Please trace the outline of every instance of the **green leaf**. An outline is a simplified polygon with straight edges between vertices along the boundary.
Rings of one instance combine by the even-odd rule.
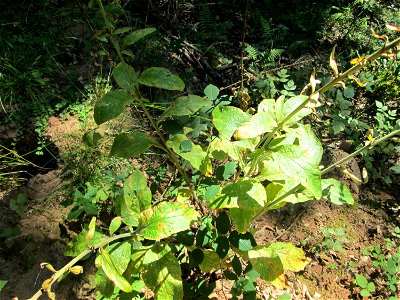
[[[227,213],[223,211],[218,216],[216,220],[216,227],[219,233],[222,234],[227,234],[229,231],[231,227],[230,219]]]
[[[296,247],[290,243],[278,242],[265,245],[256,246],[256,247],[248,252],[249,259],[255,269],[264,280],[271,281],[277,278],[285,270],[289,270],[295,272],[303,270],[309,261],[306,258],[302,249]]]
[[[292,97],[286,100],[283,104],[281,110],[280,107],[281,104],[277,102],[278,105],[276,106],[277,111],[275,113],[279,122],[283,121],[284,118],[294,111],[297,107],[303,103],[308,99],[308,96],[301,95],[297,95],[299,96]],[[305,116],[311,113],[311,109],[307,108],[303,108],[291,118],[287,121],[286,126],[294,124],[300,120]]]
[[[124,62],[120,62],[113,70],[113,76],[115,80],[119,87],[129,92],[130,92],[134,93],[138,85],[138,76],[134,69],[129,65]]]
[[[185,205],[181,203],[167,203],[163,202],[155,207],[154,212],[143,228],[140,233],[142,234],[144,238],[151,240],[160,240],[168,237],[175,233],[185,230],[190,228],[191,224],[199,219],[199,214],[192,208]]]
[[[278,300],[291,300],[292,298],[291,299],[291,295],[290,293],[286,293],[281,295],[278,297]]]
[[[353,98],[355,94],[355,91],[353,86],[349,85],[344,89],[343,94],[346,98]]]
[[[155,292],[156,298],[154,299],[165,300],[171,299],[172,300],[183,298],[183,291],[181,273],[181,269],[178,261],[168,245],[163,245],[156,243],[150,250],[145,253],[143,264],[144,269],[142,275],[143,280],[148,288]]]
[[[228,162],[228,163],[221,165],[216,169],[216,178],[219,180],[223,181],[229,179],[236,171],[237,163],[235,162]]]
[[[153,145],[160,146],[154,139],[150,137],[146,134],[142,132],[136,132],[126,133],[128,132],[119,134],[115,138],[110,152],[110,156],[114,156],[119,157],[126,158],[138,156],[148,150]]]
[[[371,295],[371,293],[366,289],[364,289],[360,291],[360,295],[363,297],[370,297]]]
[[[84,230],[73,238],[71,242],[68,243],[66,249],[64,253],[65,256],[76,256],[89,249],[89,247],[93,246],[100,243],[105,237],[106,236],[96,231],[93,235],[88,244],[86,242],[87,229],[84,229]]]
[[[169,90],[173,90],[182,91],[184,90],[185,86],[184,82],[176,75],[172,74],[168,69],[157,67],[151,67],[153,68],[146,69],[141,75],[139,79],[139,83],[143,85]]]
[[[95,277],[96,289],[100,292],[102,296],[109,298],[111,298],[115,290],[117,291],[118,290],[115,286],[112,281],[108,279],[108,278],[104,272],[100,267],[96,272]]]
[[[228,253],[230,248],[230,244],[228,238],[225,236],[221,235],[215,240],[214,244],[214,248],[216,252],[221,259],[225,257]]]
[[[124,27],[116,29],[113,33],[113,35],[117,35],[125,33],[133,29],[132,27]]]
[[[322,196],[327,199],[332,203],[337,205],[341,205],[345,204],[352,205],[354,204],[354,200],[352,195],[350,191],[346,185],[333,178],[329,178],[331,179],[323,179],[322,182]]]
[[[102,135],[95,130],[91,130],[87,132],[86,132],[83,138],[83,142],[89,147],[93,147],[97,145],[98,141],[102,138]]]
[[[213,271],[214,270],[219,269],[221,268],[220,264],[220,260],[219,256],[215,251],[207,249],[205,249],[204,251],[203,249],[204,257],[204,258],[202,262],[199,267],[200,267],[200,270],[204,273],[208,273]]]
[[[272,281],[282,274],[284,270],[282,263],[278,255],[272,251],[268,251],[268,249],[265,249],[265,246],[257,246],[253,249],[248,251],[249,259],[256,272],[258,272],[261,278],[267,281]]]
[[[204,89],[204,93],[209,100],[216,100],[219,94],[219,88],[211,84],[210,84]]]
[[[297,145],[284,145],[278,149],[278,151],[271,153],[274,159],[274,163],[278,164],[285,174],[299,183],[311,192],[316,199],[320,199],[322,195],[321,178],[319,167],[316,163],[305,158],[309,157],[308,156],[307,151],[303,150]]]
[[[368,291],[372,293],[373,292],[375,291],[375,284],[372,282],[368,282],[367,289]]]
[[[237,276],[241,276],[243,270],[242,268],[242,264],[239,258],[235,255],[231,262],[232,266],[233,269]]]
[[[182,151],[181,146],[183,142],[188,140],[184,134],[177,134],[171,139],[167,141],[167,146],[172,149],[180,156],[185,159],[188,160],[193,167],[201,172],[206,176],[210,176],[212,173],[212,167],[210,159],[205,151],[198,145],[192,144],[192,149],[189,151]]]
[[[6,285],[8,281],[2,280],[0,280],[0,292],[1,292],[5,285]]]
[[[125,47],[131,45],[135,43],[146,36],[156,31],[156,29],[154,28],[146,28],[138,30],[137,30],[131,33],[127,36],[125,38],[123,42],[123,47]]]
[[[122,217],[120,216],[116,216],[118,217],[114,217],[111,222],[109,226],[109,231],[111,235],[115,233],[120,227],[122,223]]]
[[[171,116],[184,116],[191,115],[195,113],[205,106],[209,106],[212,104],[210,100],[204,97],[193,95],[189,95],[187,96],[182,96],[177,98],[166,111],[162,114],[158,120],[159,121]]]
[[[128,293],[134,290],[133,289],[132,287],[129,283],[121,274],[117,269],[114,264],[112,259],[105,249],[100,248],[100,252],[102,260],[101,265],[102,268],[104,272],[107,276],[117,287],[123,291]]]
[[[189,264],[190,268],[193,268],[198,266],[202,263],[204,259],[204,255],[203,251],[199,248],[195,248],[189,255]]]
[[[274,130],[272,129],[278,125],[271,114],[266,112],[261,112],[254,115],[237,129],[234,134],[234,138],[237,140],[241,140],[256,137],[265,133]]]
[[[125,179],[124,184],[124,195],[116,198],[116,204],[115,206],[118,214],[123,218],[123,222],[128,225],[133,226],[137,226],[139,222],[140,213],[148,209],[151,205],[151,199],[152,197],[150,188],[148,186],[145,178],[141,171],[135,170],[130,176]]]
[[[186,152],[190,152],[192,150],[193,146],[192,142],[189,140],[186,140],[182,141],[180,145],[180,149],[182,152],[182,153]]]
[[[360,287],[364,289],[367,288],[368,282],[368,281],[363,275],[359,274],[355,274],[355,276],[356,284],[360,286]]]
[[[229,240],[231,245],[239,250],[244,252],[248,251],[252,249],[256,246],[256,242],[252,234],[248,232],[244,233],[238,233],[238,231],[233,231],[229,236]]]
[[[389,168],[389,169],[397,174],[400,174],[400,164],[396,165],[395,165]]]
[[[96,104],[94,108],[94,117],[96,124],[100,125],[101,124],[115,118],[122,113],[127,105],[133,102],[133,98],[126,91],[120,90],[115,90],[117,91],[112,91],[104,95]]]
[[[220,135],[228,140],[230,140],[236,130],[246,122],[250,119],[250,115],[247,114],[240,109],[232,106],[217,106],[212,113],[213,119],[213,123],[215,127],[218,131]]]

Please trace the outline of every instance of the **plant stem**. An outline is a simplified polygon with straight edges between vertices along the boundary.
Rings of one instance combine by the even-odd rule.
[[[64,275],[65,271],[66,272],[79,261],[91,253],[95,250],[100,248],[116,240],[127,238],[133,236],[133,233],[128,232],[130,233],[125,233],[110,237],[104,240],[95,245],[90,249],[85,250],[73,259],[61,269],[54,273],[51,279],[50,287],[55,282]],[[38,291],[30,298],[27,300],[34,300],[39,299],[40,295],[41,297],[45,291],[42,288]]]
[[[371,143],[366,145],[358,150],[352,153],[340,160],[334,163],[321,171],[321,176],[327,173],[336,167],[347,161],[364,151],[374,147],[375,146],[380,143],[394,136],[399,135],[400,135],[400,129],[398,129],[376,140]],[[292,188],[284,194],[280,196],[271,202],[262,210],[258,213],[255,215],[254,220],[269,210],[285,198],[290,195],[296,192],[297,189],[301,187],[301,183]]]
[[[171,159],[178,171],[181,175],[185,182],[188,186],[192,195],[195,205],[196,203],[199,207],[201,212],[204,214],[204,210],[200,203],[194,190],[191,182],[186,173],[180,164],[178,158],[172,150],[168,148],[166,139],[153,118],[150,114],[142,99],[139,97],[137,97],[137,100],[142,108],[147,118],[161,140],[164,146],[164,150],[168,153],[171,158]]]
[[[97,0],[100,10],[100,12],[105,23],[106,28],[108,31],[110,35],[110,39],[114,47],[121,62],[124,62],[124,59],[122,54],[120,50],[120,46],[117,40],[114,39],[113,34],[113,27],[108,18],[101,0]]]
[[[367,57],[362,61],[341,74],[337,77],[333,79],[328,83],[312,94],[302,103],[297,107],[282,120],[264,139],[265,140],[260,142],[262,148],[266,148],[272,140],[277,132],[279,132],[288,121],[289,120],[308,104],[311,98],[316,95],[320,95],[331,89],[349,76],[360,70],[371,62],[375,60],[388,51],[394,48],[400,44],[400,38],[398,38],[393,41],[389,43],[385,43],[385,45]],[[257,165],[259,161],[261,153],[253,159],[247,175],[252,173]]]
[[[321,171],[321,175],[323,175],[327,173],[333,169],[334,168],[351,159],[362,152],[369,149],[382,142],[396,135],[400,135],[400,129],[398,129],[378,139],[373,141],[373,142],[366,145],[354,152],[350,154],[333,164],[326,168]]]

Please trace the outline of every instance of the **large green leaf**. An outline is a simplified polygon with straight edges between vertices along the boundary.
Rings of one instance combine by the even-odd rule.
[[[245,233],[248,229],[248,228],[254,220],[254,219],[258,212],[262,211],[262,207],[258,208],[252,209],[234,208],[230,208],[230,215],[232,220],[235,225],[237,231],[241,233]]]
[[[352,205],[354,204],[354,199],[350,191],[347,186],[335,179],[331,178],[329,179],[323,179],[322,182],[322,196],[327,199],[334,204],[339,205],[347,204]]]
[[[289,98],[290,99],[284,100],[284,98],[280,98],[276,101],[275,114],[277,117],[277,121],[280,122],[287,116],[294,111],[297,107],[303,103],[308,99],[308,96],[300,95]],[[300,120],[305,116],[311,113],[311,109],[307,108],[302,108],[302,109],[289,119],[285,125],[290,125],[294,124]]]
[[[133,97],[123,90],[115,90],[117,91],[112,91],[104,95],[96,104],[94,108],[94,117],[96,124],[100,125],[101,124],[115,118],[122,113],[126,106],[127,105],[133,102]]]
[[[212,104],[210,100],[204,97],[193,95],[184,96],[178,97],[166,111],[162,115],[159,119],[159,121],[167,117],[172,116],[184,116],[193,114],[202,108],[206,106],[210,106]]]
[[[125,47],[131,45],[135,43],[146,36],[156,31],[156,29],[154,28],[143,28],[145,29],[140,29],[133,32],[126,36],[123,42],[123,47]]]
[[[308,156],[307,151],[302,150],[299,146],[295,145],[284,145],[279,147],[277,151],[273,152],[272,155],[274,159],[274,163],[278,164],[279,166],[287,176],[294,179],[307,189],[313,194],[316,199],[320,199],[322,195],[321,180],[320,170],[318,165],[307,159]]]
[[[123,291],[128,293],[132,291],[133,291],[133,289],[131,285],[122,275],[118,270],[114,264],[114,263],[111,257],[106,250],[100,248],[101,260],[101,265],[102,269],[107,276],[115,285],[116,286]]]
[[[209,145],[208,151],[214,159],[224,160],[228,156],[234,160],[239,160],[249,151],[254,151],[260,139],[259,137],[238,141],[230,141],[225,138],[221,138],[214,137]]]
[[[191,149],[188,145],[188,141],[191,143],[184,134],[177,134],[171,139],[167,141],[167,146],[172,149],[180,156],[185,159],[189,161],[192,166],[196,169],[202,172],[204,175],[209,176],[212,174],[212,167],[210,159],[207,154],[199,145],[191,144]]]
[[[168,237],[175,233],[186,230],[190,228],[191,224],[197,220],[199,216],[198,212],[192,208],[184,204],[180,203],[165,203],[165,202],[156,206],[152,215],[143,228],[140,233],[142,234],[144,238],[151,240],[160,240]]]
[[[272,251],[270,251],[263,246],[255,246],[254,248],[248,251],[248,256],[251,263],[256,272],[260,274],[261,278],[267,281],[271,281],[275,280],[278,276],[282,274],[284,270],[280,257]]]
[[[146,134],[142,132],[132,132],[130,133],[122,133],[116,136],[113,143],[110,153],[111,157],[112,156],[127,158],[137,156],[143,153],[148,150],[151,146],[155,145],[159,146],[157,142]]]
[[[232,106],[217,106],[212,113],[213,119],[213,123],[215,127],[219,132],[220,136],[230,140],[236,130],[243,124],[250,119],[251,116],[247,114],[240,109]]]
[[[209,207],[213,209],[226,208],[256,209],[263,207],[267,199],[265,189],[261,183],[253,179],[243,179],[236,182],[228,184],[222,189],[220,193],[211,199],[208,203]]]
[[[184,82],[176,75],[172,74],[168,69],[157,67],[153,67],[148,69],[144,70],[139,79],[139,83],[143,85],[169,90],[173,90],[182,91],[184,90],[185,86]]]
[[[135,170],[129,177],[125,179],[123,188],[124,192],[123,196],[117,197],[115,201],[115,206],[118,213],[123,219],[124,223],[128,225],[135,226],[139,225],[139,217],[141,212],[145,210],[151,206],[151,199],[152,197],[150,189],[147,187],[147,183],[145,178],[143,174],[139,170]]]
[[[240,140],[256,137],[267,132],[271,132],[273,128],[277,126],[277,124],[273,117],[274,116],[270,113],[265,112],[261,112],[254,115],[247,121],[243,124],[235,131],[234,136],[235,139]]]
[[[113,70],[113,76],[119,87],[129,92],[135,92],[136,89],[138,85],[138,76],[134,69],[129,65],[124,62],[120,62]]]
[[[254,249],[248,251],[249,259],[255,269],[264,280],[271,281],[275,279],[286,270],[297,272],[304,269],[309,262],[302,249],[295,247],[293,244],[284,242],[278,242],[265,245],[261,245],[254,247]]]
[[[86,242],[86,238],[88,231],[89,230],[85,229],[84,230],[73,238],[71,242],[68,243],[66,249],[64,253],[65,256],[76,256],[89,249],[90,246],[93,246],[101,242],[105,237],[106,236],[96,231],[94,232],[93,236],[87,244]]]
[[[168,245],[163,245],[156,243],[150,250],[145,253],[143,264],[144,269],[142,275],[143,280],[148,288],[155,292],[155,299],[164,300],[177,300],[183,298],[183,289],[181,273],[181,269],[178,261]]]

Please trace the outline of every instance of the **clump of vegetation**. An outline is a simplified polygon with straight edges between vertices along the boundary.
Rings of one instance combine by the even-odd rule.
[[[39,138],[46,126],[46,117],[59,111],[63,119],[74,113],[86,126],[93,114],[94,124],[90,125],[77,147],[65,152],[60,161],[69,168],[71,195],[63,204],[71,207],[66,220],[91,220],[68,244],[64,254],[72,259],[59,269],[49,263],[42,263],[51,273],[31,299],[37,299],[45,293],[51,300],[57,298],[52,286],[70,273],[78,275],[84,272],[83,263],[93,253],[96,270],[94,283],[98,299],[130,299],[142,296],[144,289],[151,291],[157,299],[207,298],[215,288],[215,273],[232,282],[231,293],[234,297],[257,299],[257,278],[282,288],[286,272],[300,272],[311,262],[303,250],[290,242],[256,243],[252,224],[258,217],[287,205],[323,199],[337,205],[353,205],[354,201],[349,188],[339,180],[322,176],[361,153],[367,168],[371,170],[375,150],[392,156],[398,149],[396,137],[400,131],[395,109],[380,100],[375,100],[374,117],[366,120],[364,115],[355,115],[357,93],[362,87],[374,91],[363,69],[380,78],[374,83],[381,88],[385,83],[374,68],[381,57],[392,57],[400,43],[400,39],[373,34],[376,39],[369,48],[359,41],[350,59],[333,47],[329,59],[330,69],[313,70],[308,77],[294,68],[304,62],[287,67],[281,65],[286,53],[305,48],[311,37],[306,33],[320,34],[312,28],[329,14],[329,21],[342,20],[337,31],[342,34],[344,26],[355,19],[355,10],[360,8],[363,14],[378,2],[353,1],[333,14],[327,4],[307,4],[308,12],[300,9],[286,15],[272,15],[265,7],[278,9],[289,5],[289,0],[279,4],[263,0],[265,5],[246,3],[242,27],[226,19],[227,12],[222,10],[218,18],[211,13],[211,4],[207,1],[196,7],[195,1],[185,1],[185,8],[199,11],[195,26],[190,29],[200,46],[193,45],[179,37],[173,37],[179,55],[172,56],[170,60],[189,59],[221,80],[220,71],[236,67],[232,94],[224,94],[225,87],[205,81],[201,87],[191,85],[189,76],[183,80],[178,74],[158,65],[147,66],[147,61],[138,63],[142,56],[140,45],[157,34],[157,28],[138,25],[140,18],[116,1],[90,0],[88,7],[91,23],[98,29],[93,37],[99,41],[98,55],[110,59],[112,81],[99,79],[86,92],[85,102],[48,100],[55,95],[47,89],[59,88],[60,82],[51,83],[43,69],[22,74],[10,64],[2,77],[9,84],[4,96],[9,108],[17,103],[17,97],[24,95],[23,103],[28,105],[39,92],[46,99],[31,106],[42,113],[31,114],[26,119],[35,118],[35,129]],[[392,247],[383,252],[379,246],[365,250],[365,255],[373,257],[372,263],[381,273],[382,284],[375,283],[366,274],[356,273],[355,288],[362,297],[373,295],[385,285],[391,292],[380,292],[390,297],[397,292],[399,256]],[[314,128],[328,137],[353,137],[355,150],[330,166],[321,169],[323,145]],[[342,244],[348,242],[344,228],[322,228],[324,238],[318,251],[344,252]],[[239,56],[224,60],[228,55],[209,43],[226,42],[233,31],[241,29],[242,33],[238,48]],[[157,171],[154,165],[142,170],[132,159],[148,155],[164,164]],[[131,107],[141,112],[140,125],[122,126],[119,117],[130,114]],[[23,214],[26,208],[27,196],[22,193],[10,201],[10,208],[18,214]],[[363,21],[338,39],[345,42],[346,35],[361,37],[368,18],[364,16]],[[0,235],[12,248],[12,238],[18,233],[10,228]],[[204,58],[209,48],[217,63],[211,67]],[[399,25],[387,25],[388,29],[399,33]],[[261,36],[251,32],[251,27],[261,29]],[[147,7],[148,17],[159,8]],[[297,32],[298,36],[295,42],[285,45]],[[370,50],[371,55],[359,54],[357,50]],[[222,1],[226,9],[238,6]],[[7,116],[23,128],[17,117]],[[384,179],[388,185],[392,183],[389,175]],[[132,7],[144,5],[133,0]],[[291,295],[285,294],[278,299],[288,299]],[[302,3],[295,1],[294,5],[299,8]],[[213,27],[219,35],[210,33]],[[0,281],[0,290],[6,282]],[[16,93],[23,86],[23,93]]]

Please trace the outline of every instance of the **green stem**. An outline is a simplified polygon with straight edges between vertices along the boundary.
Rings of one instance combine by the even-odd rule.
[[[86,250],[81,253],[73,259],[61,269],[55,272],[51,278],[52,279],[50,285],[50,286],[60,278],[73,266],[79,261],[91,253],[95,250],[100,248],[114,241],[121,239],[132,237],[134,235],[131,233],[124,233],[106,239]],[[30,298],[27,300],[34,300],[39,299],[40,295],[41,297],[45,291],[41,289],[38,291]]]
[[[352,153],[340,160],[334,163],[321,171],[321,176],[327,173],[333,169],[334,168],[351,159],[362,152],[369,149],[386,140],[389,139],[394,136],[399,135],[400,135],[400,129],[398,129],[380,138]],[[266,212],[285,198],[296,192],[301,186],[302,185],[298,184],[284,194],[280,196],[271,202],[262,210],[258,213],[255,215],[254,220]]]
[[[260,143],[264,149],[268,146],[275,136],[277,132],[279,132],[288,121],[302,109],[307,105],[312,97],[317,94],[321,95],[332,88],[345,79],[349,76],[360,70],[371,62],[375,60],[385,53],[389,50],[394,48],[400,44],[400,38],[398,38],[393,41],[389,43],[385,43],[385,45],[367,57],[361,62],[355,65],[337,77],[333,79],[328,83],[312,94],[302,103],[282,120],[264,139],[265,140],[260,142]],[[251,174],[254,170],[258,163],[260,158],[260,154],[252,160],[251,166],[246,174],[247,175]]]
[[[106,28],[108,31],[110,35],[110,39],[114,47],[121,62],[124,62],[124,59],[122,54],[120,50],[120,46],[118,42],[113,36],[113,27],[108,18],[105,10],[101,0],[97,0],[100,10],[100,12],[104,21]]]
[[[164,150],[168,153],[171,158],[171,159],[178,171],[181,175],[185,182],[188,186],[192,195],[194,202],[197,203],[202,213],[204,214],[204,210],[200,204],[197,197],[192,184],[186,173],[180,164],[178,158],[172,150],[168,148],[166,139],[153,118],[150,114],[146,106],[143,101],[140,97],[137,97],[137,100],[142,108],[147,118],[161,140],[164,146]]]
[[[400,129],[392,132],[384,136],[383,137],[373,141],[373,142],[368,144],[356,151],[348,155],[342,159],[333,164],[326,168],[321,171],[321,175],[323,175],[327,173],[336,167],[347,161],[348,161],[357,155],[364,151],[369,149],[382,142],[396,135],[400,135]]]

